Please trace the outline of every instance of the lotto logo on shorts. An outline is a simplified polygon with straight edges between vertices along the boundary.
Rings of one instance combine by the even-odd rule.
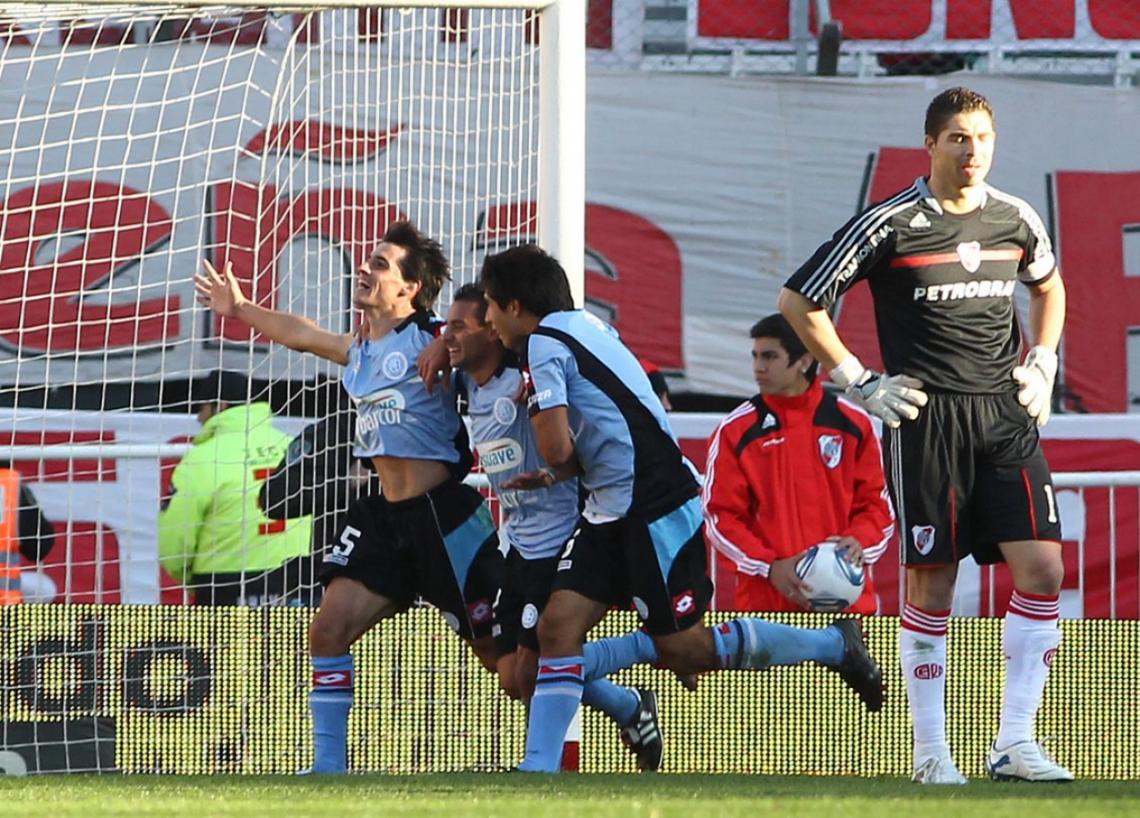
[[[682,616],[693,611],[695,607],[695,600],[691,591],[686,591],[673,598],[673,607],[674,611],[678,616]]]
[[[470,621],[475,624],[480,624],[491,620],[492,614],[492,607],[486,599],[482,599],[472,603],[468,606]]]
[[[341,688],[346,689],[352,688],[352,674],[345,671],[314,671],[312,678],[312,684],[314,688],[323,689]]]
[[[915,666],[914,675],[915,678],[921,680],[933,680],[942,677],[944,673],[944,669],[942,665],[937,663],[926,663]]]

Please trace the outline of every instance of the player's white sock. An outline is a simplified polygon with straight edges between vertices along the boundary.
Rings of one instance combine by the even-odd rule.
[[[1029,594],[1014,590],[1005,618],[1002,643],[1006,661],[1006,676],[999,733],[994,745],[996,749],[1004,749],[1015,743],[1032,740],[1035,715],[1040,706],[1051,663],[1061,640],[1061,632],[1058,626],[1059,612],[1059,597]]]
[[[904,609],[899,637],[901,664],[907,687],[908,703],[913,722],[914,758],[916,764],[928,757],[944,752],[947,745],[945,731],[946,633],[950,611],[925,611],[908,603]]]

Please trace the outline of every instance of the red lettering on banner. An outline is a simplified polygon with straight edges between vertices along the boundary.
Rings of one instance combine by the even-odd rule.
[[[852,40],[869,39],[894,40],[908,40],[920,37],[929,31],[932,20],[931,0],[830,0],[831,18],[843,22],[843,38]]]
[[[1140,16],[1137,12],[1135,0],[1087,0],[1090,24],[1095,32],[1106,39],[1132,40],[1140,39]]]
[[[1008,0],[1016,34],[1019,40],[1046,39],[1069,39],[1075,36],[1075,0]]]
[[[24,480],[30,482],[115,482],[117,478],[116,460],[112,458],[73,458],[45,459],[35,457],[13,460],[13,468],[19,471]],[[0,431],[0,446],[16,445],[41,447],[56,444],[68,445],[101,442],[114,443],[116,438],[114,431]]]
[[[10,20],[0,17],[0,46],[5,47],[12,45],[27,46],[31,46],[32,42],[30,38],[22,32],[18,24]]]
[[[390,223],[403,217],[397,209],[372,194],[351,190],[319,190],[303,193],[290,202],[279,198],[276,186],[238,182],[217,184],[212,190],[214,201],[212,225],[216,244],[213,263],[233,262],[235,274],[249,298],[272,309],[277,288],[277,262],[291,240],[300,234],[327,240],[341,246],[344,254],[344,282],[350,280],[356,265],[366,257]],[[215,316],[213,325],[216,335],[229,340],[248,341],[255,333],[241,322],[225,322]]]
[[[991,35],[991,0],[947,0],[946,37],[951,40],[960,39],[988,39]]]
[[[586,43],[588,48],[611,50],[613,46],[613,0],[589,0],[587,11],[587,24]]]
[[[114,297],[114,276],[129,270],[171,237],[172,222],[168,213],[145,193],[112,183],[86,180],[40,184],[14,192],[4,203],[0,242],[0,291],[20,296],[0,300],[0,339],[28,354],[49,351],[57,353],[103,352],[157,343],[179,334],[180,299],[176,295],[118,303],[105,303]]]
[[[867,367],[882,369],[882,360],[879,348],[873,302],[869,286],[861,282],[847,292],[840,301],[835,318],[837,329],[846,346],[863,361]],[[896,148],[884,147],[879,150],[867,189],[867,205],[884,200],[911,185],[917,177],[928,175],[930,158],[924,149]]]
[[[790,36],[790,1],[757,3],[753,0],[699,0],[697,11],[697,32],[699,36],[776,41],[788,40]],[[810,8],[812,32],[816,30],[816,4],[812,3]]]
[[[830,19],[842,22],[844,40],[909,41],[929,35],[934,21],[932,0],[830,0]],[[697,34],[703,37],[772,41],[790,40],[791,1],[758,3],[754,0],[698,0]],[[1077,0],[999,0],[1008,6],[1017,41],[1076,38]],[[946,0],[945,33],[947,40],[985,40],[992,36],[993,0]],[[1140,16],[1136,15],[1132,0],[1087,0],[1089,21],[1096,34],[1106,39],[1131,40],[1140,39]],[[810,32],[817,32],[815,4],[811,4]]]
[[[676,242],[659,226],[638,214],[604,205],[587,204],[585,216],[586,266],[585,294],[588,304],[618,329],[624,342],[635,352],[663,369],[682,369],[684,365],[682,310],[682,260]],[[534,202],[517,202],[492,208],[479,216],[477,247],[495,252],[513,243],[537,240],[537,210]]]
[[[61,20],[60,35],[62,45],[83,45],[116,46],[128,44],[132,41],[132,27],[127,24],[119,24],[106,20],[101,20],[90,22],[81,19]]]
[[[1080,401],[1083,409],[1092,412],[1120,412],[1128,410],[1127,334],[1130,328],[1140,327],[1140,279],[1124,275],[1124,227],[1140,224],[1140,172],[1117,173],[1059,172],[1056,176],[1058,223],[1062,234],[1060,267],[1080,283],[1068,288],[1068,313],[1064,339],[1065,383]]]
[[[390,142],[398,136],[401,127],[397,126],[383,131],[350,128],[311,120],[294,120],[289,122],[274,124],[259,132],[245,144],[245,150],[251,153],[289,154],[329,162],[358,162],[373,158],[387,147]]]
[[[603,205],[590,204],[586,209],[586,233],[587,255],[586,294],[587,301],[611,318],[626,345],[664,370],[683,368],[682,265],[680,250],[668,233],[651,221],[635,213]]]

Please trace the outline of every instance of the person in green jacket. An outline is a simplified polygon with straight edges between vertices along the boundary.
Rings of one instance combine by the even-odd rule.
[[[192,395],[202,427],[192,446],[174,471],[168,496],[164,497],[158,520],[158,549],[160,565],[176,580],[194,591],[195,605],[309,605],[305,595],[311,591],[299,579],[311,551],[312,517],[285,521],[270,519],[259,506],[259,489],[285,452],[292,437],[274,428],[268,402],[250,402],[246,377],[234,372],[216,371],[194,384]]]

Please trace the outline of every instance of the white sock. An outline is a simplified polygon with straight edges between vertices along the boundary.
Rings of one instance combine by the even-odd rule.
[[[994,745],[996,749],[1004,749],[1016,743],[1032,740],[1035,716],[1040,706],[1051,663],[1061,640],[1061,632],[1058,626],[1059,610],[1059,597],[1028,594],[1014,590],[1004,621],[1002,644],[1006,662],[1006,676],[999,733]]]
[[[945,752],[947,747],[945,730],[946,632],[950,611],[926,611],[907,603],[904,609],[899,638],[901,664],[907,688],[908,703],[913,723],[914,749],[914,760],[916,764],[929,757]]]

